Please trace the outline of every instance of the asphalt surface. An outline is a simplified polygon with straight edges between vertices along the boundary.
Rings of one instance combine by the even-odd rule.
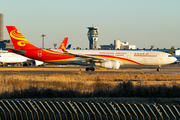
[[[88,66],[73,66],[58,65],[56,66],[37,67],[4,67],[0,67],[0,73],[7,73],[14,74],[18,73],[33,74],[70,74],[74,72],[81,72],[89,74],[98,73],[115,73],[130,72],[134,72],[155,73],[180,73],[180,65],[169,65],[163,66],[161,67],[161,71],[156,71],[157,67],[158,66],[121,66],[120,69],[116,70],[110,69],[102,69],[98,67],[95,67],[95,71],[85,71],[85,68]]]

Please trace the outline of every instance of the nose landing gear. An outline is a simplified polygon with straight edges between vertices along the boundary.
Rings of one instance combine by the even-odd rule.
[[[161,66],[159,65],[157,69],[157,71],[161,71]]]

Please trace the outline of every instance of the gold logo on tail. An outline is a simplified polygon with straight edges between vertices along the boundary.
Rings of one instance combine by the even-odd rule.
[[[17,45],[22,47],[26,45],[26,44],[30,44],[22,34],[17,30],[13,30],[10,32],[10,36],[14,39],[18,41],[17,44]]]
[[[16,43],[20,46],[25,46],[26,44],[22,41],[20,41]]]

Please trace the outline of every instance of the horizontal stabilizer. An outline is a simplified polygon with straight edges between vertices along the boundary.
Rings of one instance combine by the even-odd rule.
[[[26,51],[24,50],[20,50],[12,49],[8,49],[9,52],[18,53],[22,55],[26,54]]]

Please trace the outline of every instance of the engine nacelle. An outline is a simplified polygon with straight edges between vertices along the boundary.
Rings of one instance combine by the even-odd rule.
[[[120,61],[109,61],[105,62],[102,62],[100,65],[101,67],[106,68],[119,69],[120,65]]]
[[[34,59],[33,64],[37,66],[42,66],[40,65],[44,66],[44,62],[36,60],[35,61]]]

